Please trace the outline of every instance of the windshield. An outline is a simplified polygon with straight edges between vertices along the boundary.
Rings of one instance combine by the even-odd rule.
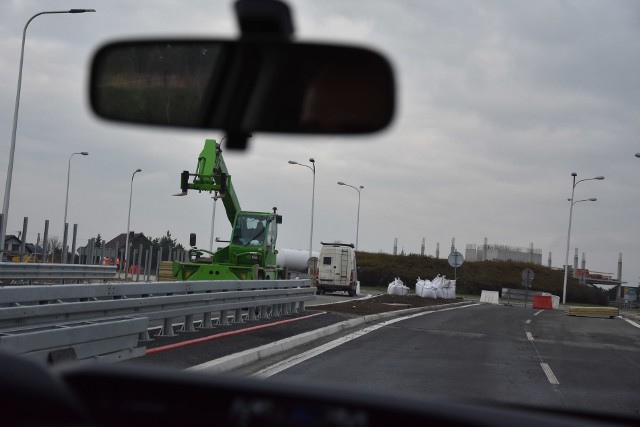
[[[252,133],[245,152],[225,148],[231,137],[223,131],[120,125],[100,119],[88,107],[91,58],[98,47],[113,40],[159,38],[237,39],[242,35],[231,0],[156,1],[92,0],[96,13],[43,14],[29,22],[21,52],[24,26],[34,14],[52,9],[50,1],[0,2],[0,181],[6,229],[0,272],[0,347],[22,340],[6,337],[28,327],[57,331],[52,349],[20,347],[19,352],[49,365],[103,357],[84,350],[103,351],[120,364],[215,374],[221,371],[266,381],[298,382],[449,401],[476,401],[639,417],[640,265],[640,2],[633,0],[323,0],[291,0],[295,32],[291,40],[366,46],[386,56],[395,75],[395,118],[385,131],[360,136]],[[158,93],[153,112],[165,123],[183,115],[188,124],[193,110],[211,92],[202,77],[211,70],[175,51],[164,67],[193,70],[193,80],[173,82],[174,93]],[[193,172],[206,139],[220,143],[225,167],[216,177],[234,183],[211,193],[190,190],[187,197],[179,197],[181,171]],[[221,359],[332,326],[340,332],[248,366],[218,367]],[[81,324],[109,332],[129,327],[128,339],[71,348],[62,332]],[[123,311],[102,308],[100,313],[119,313],[117,328],[68,308],[74,304],[107,302]],[[117,97],[118,81],[110,81],[111,109],[124,115],[136,109],[137,96]],[[119,306],[164,296],[178,305],[151,309],[147,300],[130,310]],[[122,80],[143,74],[145,63],[128,58]],[[197,339],[269,324],[271,328],[195,343]],[[47,276],[10,268],[65,264]],[[286,219],[278,228],[264,216],[248,213],[233,219],[234,212],[276,212]],[[347,251],[320,257],[323,242],[354,246]],[[196,311],[202,301],[227,305]],[[200,253],[189,244],[190,233],[197,234]],[[78,280],[86,293],[74,294]],[[120,296],[106,287],[118,283]],[[237,118],[236,111],[224,111],[226,118]],[[58,285],[71,290],[55,294]]]
[[[233,243],[245,246],[261,246],[266,236],[267,217],[261,216],[245,215],[238,215],[234,229],[232,239]]]

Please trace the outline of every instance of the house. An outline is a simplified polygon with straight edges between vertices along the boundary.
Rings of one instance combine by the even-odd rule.
[[[136,233],[132,230],[129,234],[129,240],[130,248],[133,250],[139,248],[141,244],[144,250],[152,247],[151,241],[142,233]],[[108,242],[103,245],[104,248],[112,250],[119,254],[122,250],[123,253],[126,243],[126,233],[122,233]]]
[[[14,235],[6,235],[4,245],[4,251],[12,253],[18,253],[20,249],[21,242],[20,238]]]
[[[31,261],[42,260],[43,247],[30,243],[25,243],[24,253],[21,254],[21,249],[22,241],[18,236],[12,235],[8,235],[5,237],[3,257],[2,261],[20,261],[20,255],[27,255],[25,261]]]
[[[133,258],[137,250],[142,247],[141,257],[144,257],[147,250],[153,251],[153,243],[142,233],[136,233],[131,231],[129,235],[129,241],[130,251],[129,255],[132,265],[137,263],[137,259]],[[109,241],[103,244],[103,247],[106,252],[116,254],[118,260],[115,262],[119,264],[119,260],[124,258],[124,250],[126,243],[126,233],[122,233]],[[155,265],[155,257],[152,260],[152,265]],[[144,259],[140,261],[144,264],[145,260]]]

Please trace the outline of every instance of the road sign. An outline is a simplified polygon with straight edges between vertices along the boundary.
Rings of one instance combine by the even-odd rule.
[[[522,276],[523,286],[528,287],[530,286],[534,278],[534,271],[529,268],[525,268],[522,272]]]
[[[464,258],[462,254],[457,251],[453,251],[448,257],[448,262],[451,267],[457,268],[461,266],[464,262]]]

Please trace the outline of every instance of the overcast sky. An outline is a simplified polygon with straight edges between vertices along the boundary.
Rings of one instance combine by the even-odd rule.
[[[428,255],[434,255],[439,241],[441,257],[447,254],[453,237],[459,250],[488,238],[490,243],[542,249],[544,265],[551,251],[553,267],[564,265],[573,171],[582,179],[605,175],[605,181],[584,181],[576,187],[575,199],[599,199],[574,205],[570,263],[576,247],[586,253],[587,269],[616,274],[618,254],[623,252],[623,279],[636,284],[640,275],[640,160],[633,155],[640,151],[640,11],[639,1],[449,1],[292,1],[297,39],[369,45],[386,54],[396,68],[398,110],[392,127],[379,135],[355,138],[286,136],[255,134],[247,153],[224,153],[243,210],[267,211],[275,205],[284,218],[278,241],[279,247],[308,250],[312,179],[310,170],[286,162],[317,160],[314,236],[314,250],[319,250],[321,241],[355,242],[358,195],[355,190],[337,185],[337,180],[362,187],[359,250],[390,253],[397,237],[399,250],[418,254],[424,237]],[[7,0],[0,3],[0,193],[4,195],[23,26],[33,14],[43,11],[93,7],[98,13],[38,16],[30,25],[27,33],[12,190],[7,234],[18,234],[25,216],[29,217],[28,242],[34,242],[49,218],[51,235],[62,235],[68,159],[72,152],[89,151],[89,157],[72,157],[68,221],[79,224],[79,245],[100,233],[107,241],[126,230],[131,173],[141,167],[134,181],[131,229],[156,238],[168,231],[186,246],[190,231],[198,234],[199,246],[208,247],[213,203],[207,194],[190,193],[188,197],[171,197],[179,188],[180,171],[193,170],[205,138],[221,139],[221,132],[183,131],[116,125],[97,119],[87,107],[87,80],[92,51],[114,38],[158,35],[236,37],[239,31],[230,1]],[[219,203],[214,234],[227,239],[231,229]]]

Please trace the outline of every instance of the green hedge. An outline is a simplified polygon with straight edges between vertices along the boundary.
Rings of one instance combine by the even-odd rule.
[[[530,268],[535,274],[531,290],[542,291],[562,296],[563,271],[529,263],[508,261],[482,261],[480,262],[465,262],[457,271],[456,293],[473,294],[480,294],[482,290],[500,291],[503,287],[522,288],[521,275],[523,269]],[[397,276],[413,291],[418,277],[431,280],[439,274],[454,279],[454,269],[450,267],[446,259],[436,259],[429,256],[411,255],[394,255],[381,253],[357,252],[358,278],[362,286],[386,288]],[[607,305],[608,298],[605,292],[595,288],[579,284],[577,279],[569,277],[567,287],[567,301],[594,304]]]

